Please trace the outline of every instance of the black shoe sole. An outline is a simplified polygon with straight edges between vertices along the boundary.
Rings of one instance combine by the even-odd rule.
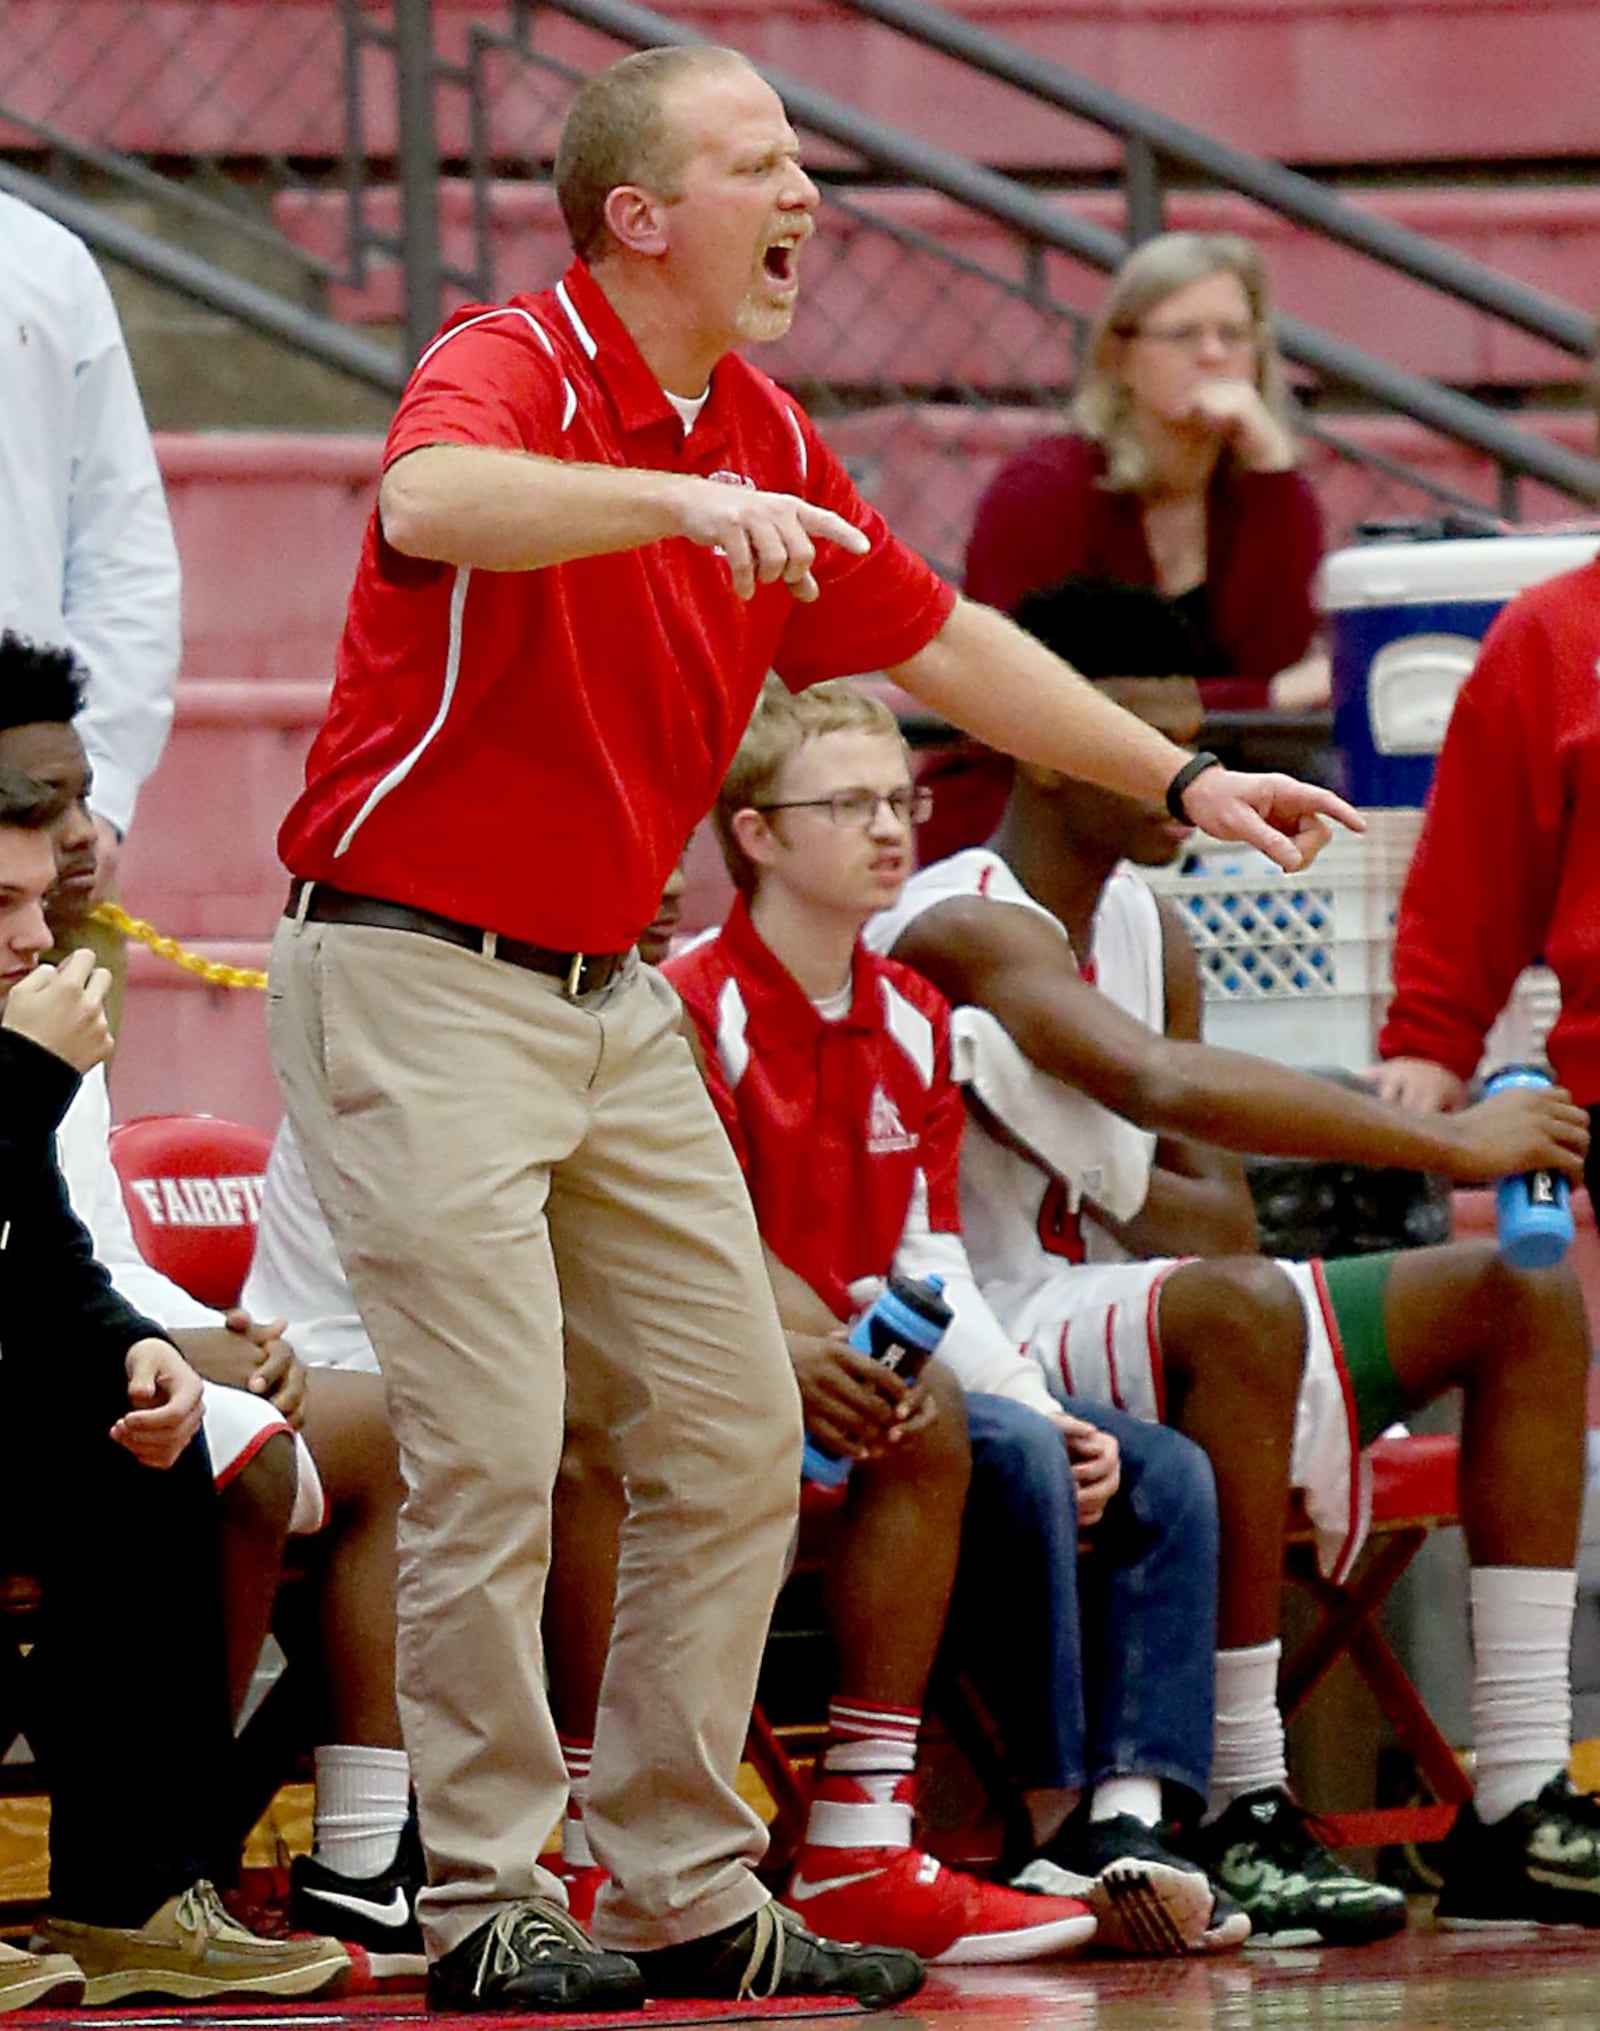
[[[870,1980],[865,1970],[855,1970],[855,1980],[811,1976],[801,1970],[793,1970],[775,1991],[776,1998],[813,1998],[820,2002],[843,1999],[857,2002],[866,2009],[886,2008],[905,1999],[922,1986],[926,1972],[920,1960],[908,1953],[903,1957],[911,1964],[902,1973],[879,1969]],[[649,1954],[640,1957],[646,1991],[651,1998],[664,2001],[760,2001],[773,1999],[759,1995],[741,1998],[726,1976],[719,1980],[717,1970],[676,1969],[667,1974],[652,1974]]]
[[[1563,1892],[1545,1888],[1537,1899],[1530,1899],[1519,1907],[1515,1899],[1494,1909],[1451,1908],[1447,1896],[1442,1892],[1435,1909],[1435,1924],[1445,1928],[1475,1929],[1545,1927],[1581,1928],[1593,1931],[1600,1926],[1600,1897],[1590,1892]]]
[[[538,2014],[623,2012],[641,2009],[647,1998],[643,1979],[630,1984],[610,1979],[602,1983],[574,1981],[569,1972],[540,1985],[520,1978],[491,1993],[480,1995],[458,1993],[429,1977],[426,2003],[431,2012],[473,2014]]]
[[[1398,1912],[1340,1922],[1337,1918],[1289,1920],[1286,1916],[1275,1925],[1244,1907],[1251,1919],[1252,1930],[1246,1947],[1298,1944],[1350,1947],[1372,1944],[1405,1931],[1408,1915],[1403,1905]]]

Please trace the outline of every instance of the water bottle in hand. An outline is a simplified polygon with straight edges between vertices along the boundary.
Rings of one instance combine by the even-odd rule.
[[[893,1275],[877,1300],[857,1319],[848,1336],[849,1345],[894,1372],[909,1385],[914,1384],[954,1317],[952,1309],[942,1296],[943,1278],[932,1274],[926,1280]],[[806,1437],[803,1462],[805,1477],[823,1486],[836,1487],[846,1479],[853,1463],[849,1457],[831,1454]]]
[[[1574,1230],[1568,1181],[1558,1173],[1540,1170],[1504,1177],[1496,1185],[1497,1232],[1501,1256],[1518,1269],[1544,1268],[1561,1262],[1573,1242]],[[1553,1083],[1543,1070],[1533,1065],[1515,1064],[1500,1068],[1484,1083],[1486,1095],[1510,1087],[1542,1087]]]

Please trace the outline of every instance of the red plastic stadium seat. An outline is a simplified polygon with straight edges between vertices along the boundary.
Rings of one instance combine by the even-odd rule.
[[[264,1173],[272,1137],[260,1128],[203,1115],[152,1115],[114,1128],[109,1142],[136,1240],[146,1260],[201,1302],[222,1310],[236,1303],[254,1252]]]

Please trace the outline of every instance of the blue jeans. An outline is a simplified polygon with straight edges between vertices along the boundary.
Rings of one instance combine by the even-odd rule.
[[[1075,1490],[1062,1436],[1039,1412],[1009,1399],[973,1394],[966,1399],[974,1466],[945,1656],[972,1680],[999,1729],[1013,1781],[1022,1789],[1090,1787],[1111,1775],[1153,1775],[1205,1798],[1212,1754],[1219,1525],[1210,1463],[1189,1439],[1111,1408],[1074,1402],[1072,1413],[1115,1436],[1121,1449],[1121,1483],[1080,1562]]]

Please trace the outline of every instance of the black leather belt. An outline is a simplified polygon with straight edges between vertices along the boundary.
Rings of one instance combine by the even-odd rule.
[[[383,899],[352,894],[319,882],[307,883],[297,879],[291,883],[287,914],[312,921],[389,928],[422,935],[560,980],[565,994],[571,999],[603,989],[620,970],[629,952],[591,954],[550,949],[483,930],[437,914]],[[302,912],[302,896],[308,887],[312,892]]]

